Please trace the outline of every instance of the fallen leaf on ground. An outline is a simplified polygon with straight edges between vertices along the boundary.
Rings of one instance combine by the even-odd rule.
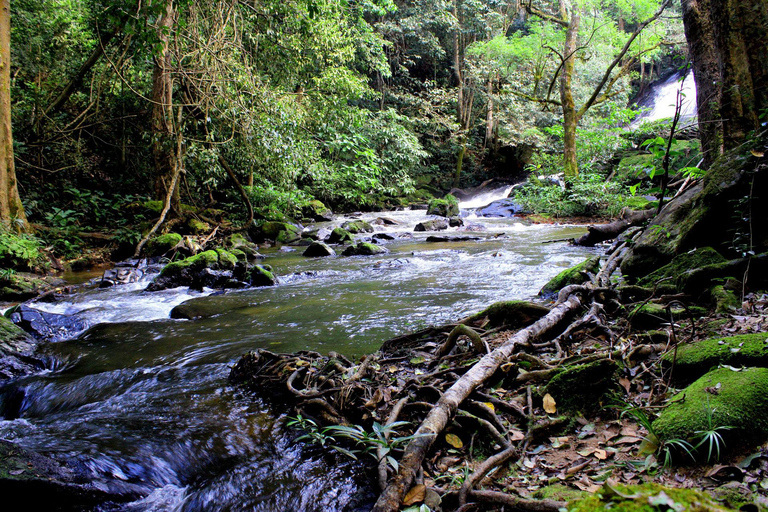
[[[549,414],[554,414],[557,412],[556,403],[553,397],[548,393],[543,397],[543,407],[545,411]]]
[[[448,444],[457,449],[461,449],[464,446],[462,441],[457,435],[450,433],[445,435],[445,439]]]
[[[426,494],[426,486],[423,484],[418,484],[411,489],[406,495],[402,503],[407,506],[412,505],[423,501]]]

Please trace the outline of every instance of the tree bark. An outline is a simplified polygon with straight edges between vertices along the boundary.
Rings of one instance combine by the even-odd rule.
[[[11,63],[10,44],[10,0],[0,0],[0,223],[7,228],[12,228],[17,231],[29,231],[29,226],[18,191],[15,170],[11,117],[11,86],[10,67]]]
[[[579,120],[572,91],[572,82],[575,64],[575,57],[580,19],[579,6],[573,5],[569,24],[566,31],[566,37],[563,56],[564,60],[560,78],[560,93],[564,124],[564,173],[566,177],[574,177],[578,175],[578,168],[576,148],[576,129]]]
[[[163,13],[158,20],[156,28],[159,45],[154,60],[152,98],[152,131],[153,135],[152,148],[156,174],[155,183],[155,195],[157,199],[163,200],[170,195],[171,199],[170,209],[178,214],[180,205],[179,180],[172,179],[179,168],[178,160],[180,156],[176,150],[176,129],[174,125],[173,104],[173,80],[171,69],[170,35],[175,22],[176,14],[172,0],[168,0]]]

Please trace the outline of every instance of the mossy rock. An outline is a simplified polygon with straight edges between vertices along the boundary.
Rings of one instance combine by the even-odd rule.
[[[318,222],[325,221],[331,221],[333,218],[333,212],[325,204],[318,200],[311,200],[303,206],[301,212],[302,216]]]
[[[540,290],[539,295],[543,297],[550,297],[556,294],[566,286],[576,284],[581,284],[589,281],[590,277],[587,273],[595,273],[599,271],[600,267],[600,256],[595,256],[561,272],[553,278]]]
[[[366,242],[361,242],[348,246],[342,253],[343,256],[368,256],[388,253],[389,251],[384,247],[374,244]]]
[[[213,250],[208,250],[180,261],[169,263],[161,271],[160,276],[165,277],[175,276],[186,270],[197,270],[205,268],[217,268],[219,260],[219,255],[217,251]]]
[[[238,262],[247,262],[248,260],[248,255],[243,251],[239,249],[231,249],[230,248],[229,253],[235,257]]]
[[[642,278],[637,281],[640,286],[653,287],[653,285],[662,280],[668,279],[671,284],[677,285],[677,281],[681,275],[689,271],[713,264],[723,263],[727,261],[724,257],[711,247],[701,247],[686,253],[681,254],[674,257],[671,262],[661,267]]]
[[[358,218],[357,220],[354,220],[346,222],[341,227],[352,234],[367,233],[373,233],[374,231],[373,227],[367,222]]]
[[[639,485],[606,484],[596,493],[578,498],[568,503],[567,510],[571,512],[594,512],[608,510],[619,512],[658,512],[664,510],[684,510],[690,512],[728,512],[732,510],[722,506],[713,500],[707,493],[694,489],[686,489],[672,488],[652,483],[646,483]]]
[[[176,247],[182,240],[182,235],[175,233],[170,233],[151,238],[146,244],[145,255],[148,257],[154,257],[164,255]]]
[[[555,483],[557,484],[548,485],[534,492],[533,497],[538,500],[543,500],[547,499],[559,501],[571,502],[583,499],[589,495],[587,492],[576,489],[560,483]]]
[[[710,294],[713,306],[716,313],[730,313],[741,308],[742,304],[740,300],[733,291],[727,289],[722,285],[718,285],[710,288]]]
[[[327,240],[328,243],[337,244],[344,243],[349,241],[353,241],[354,237],[350,232],[340,227],[336,227],[338,228],[334,228]]]
[[[29,353],[34,349],[35,345],[34,341],[29,334],[16,325],[10,320],[4,316],[0,315],[0,354],[13,352],[22,353]]]
[[[718,365],[761,367],[768,367],[768,333],[756,333],[726,337],[715,337],[688,344],[678,344],[676,351],[669,351],[662,358],[662,363],[669,368],[674,360],[673,378],[677,381],[689,382],[696,379]]]
[[[9,272],[0,277],[0,301],[8,301],[10,302],[23,301],[33,298],[43,293],[65,284],[64,280],[51,276],[39,276],[34,274],[23,272]]]
[[[211,226],[206,222],[200,220],[192,216],[187,222],[187,226],[192,235],[199,235],[211,232]]]
[[[239,251],[245,254],[247,260],[251,261],[263,259],[265,257],[258,252],[258,246],[254,243],[250,241],[240,233],[233,233],[225,242],[225,246],[240,259],[235,252]]]
[[[307,248],[304,252],[302,256],[309,257],[320,257],[335,256],[336,254],[335,250],[323,242],[319,241],[313,241]]]
[[[689,306],[685,307],[676,304],[672,306],[668,312],[666,306],[653,303],[647,303],[631,313],[629,319],[634,329],[655,329],[670,322],[670,312],[672,318],[675,322],[695,320],[708,314],[708,309],[701,306]]]
[[[427,215],[435,215],[448,218],[448,217],[459,216],[459,204],[457,198],[450,194],[448,194],[442,199],[433,199],[429,201],[427,209]]]
[[[521,328],[531,324],[542,317],[549,313],[549,308],[533,303],[525,301],[501,301],[493,304],[481,311],[461,320],[461,323],[471,325],[482,323],[489,327],[505,326],[511,329]]]
[[[660,440],[683,439],[694,442],[700,438],[700,433],[710,431],[722,427],[730,428],[719,432],[724,437],[726,450],[736,448],[746,440],[760,443],[768,437],[768,368],[746,368],[738,372],[726,366],[712,370],[675,395],[667,406],[653,423],[653,430]]]
[[[221,269],[230,270],[234,269],[238,261],[237,256],[231,252],[222,248],[218,248],[214,251],[216,251],[218,255],[218,267]]]
[[[439,231],[448,229],[449,225],[449,219],[432,219],[430,220],[423,221],[415,225],[414,231],[419,232],[435,231]]]
[[[284,222],[270,221],[262,224],[256,231],[256,232],[260,239],[269,239],[281,243],[288,243],[300,239],[301,235],[301,231],[297,226]]]
[[[599,407],[601,402],[608,393],[618,389],[615,378],[615,374],[618,369],[617,363],[612,360],[604,359],[590,363],[571,366],[551,378],[549,382],[544,389],[542,393],[549,393],[555,400],[558,411],[591,411]]]
[[[256,287],[273,286],[277,284],[277,279],[270,267],[263,265],[255,265],[247,272],[247,280],[251,285]]]

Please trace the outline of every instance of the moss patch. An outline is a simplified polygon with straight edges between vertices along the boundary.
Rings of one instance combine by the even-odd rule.
[[[212,268],[216,267],[219,261],[219,254],[214,250],[208,250],[180,261],[170,263],[163,268],[160,275],[163,276],[172,276],[177,275],[186,269],[195,270],[205,268],[207,267]]]
[[[450,194],[448,194],[442,199],[433,199],[429,201],[427,209],[427,215],[436,215],[444,217],[451,217],[459,215],[459,204],[457,198]]]
[[[354,237],[351,233],[340,227],[338,227],[333,229],[333,230],[327,241],[334,244],[343,243],[348,241],[352,241]]]
[[[561,272],[547,283],[539,292],[539,296],[550,296],[558,293],[563,287],[574,284],[581,284],[589,280],[589,273],[594,273],[598,271],[600,267],[600,258],[596,256],[584,261],[572,267]]]
[[[549,309],[540,305],[525,301],[501,301],[493,304],[481,311],[461,321],[461,323],[468,324],[487,323],[487,327],[506,326],[512,329],[521,328],[530,324],[549,313]]]
[[[301,233],[298,227],[288,223],[271,221],[273,222],[266,222],[260,226],[259,231],[262,236],[269,239],[285,243],[292,240],[299,239]]]
[[[727,337],[716,337],[695,342],[696,343],[678,345],[673,377],[677,380],[690,381],[699,377],[714,367],[723,364],[734,366],[768,367],[768,333],[757,333]],[[661,358],[665,366],[670,366],[675,356],[674,352],[670,351]]]
[[[674,283],[684,273],[691,270],[714,264],[726,262],[727,260],[714,249],[710,247],[703,247],[677,256],[669,263],[657,269],[638,281],[639,286],[652,286],[660,280],[667,279]]]
[[[211,231],[211,226],[207,223],[200,220],[196,218],[192,217],[187,223],[191,233],[197,235],[207,233]]]
[[[216,251],[218,255],[218,262],[219,268],[227,270],[233,270],[238,261],[238,257],[231,252],[221,248],[217,248]]]
[[[249,270],[247,277],[248,282],[253,286],[259,287],[266,286],[272,286],[277,283],[277,279],[268,266],[256,265]]]
[[[599,407],[601,401],[606,394],[617,387],[614,377],[618,367],[614,361],[605,359],[585,364],[573,366],[554,376],[544,389],[544,393],[549,393],[556,401],[558,410],[567,411],[576,411],[593,410]]]
[[[342,226],[345,230],[352,234],[367,233],[372,233],[374,230],[372,226],[367,222],[360,219],[356,220],[345,222]]]
[[[728,426],[734,429],[721,432],[726,439],[726,448],[733,448],[735,439],[764,439],[768,434],[768,368],[748,368],[741,371],[734,371],[729,368],[718,368],[709,372],[672,398],[668,407],[664,409],[659,417],[653,424],[654,431],[661,440],[678,439],[696,440],[698,432],[708,431],[718,427]]]
[[[658,484],[647,483],[642,485],[628,486],[618,484],[612,485],[605,484],[597,493],[584,498],[577,499],[569,503],[567,508],[569,512],[593,512],[605,510],[610,510],[618,512],[658,512],[664,510],[685,510],[691,512],[726,512],[730,510],[719,505],[703,492],[692,489],[681,489],[665,487]]]
[[[554,484],[543,487],[533,494],[533,497],[540,500],[547,499],[570,502],[580,500],[588,496],[588,493],[567,486],[563,484]]]
[[[360,242],[347,247],[342,254],[344,256],[367,256],[388,253],[389,251],[384,247],[365,242]]]
[[[170,251],[180,243],[182,239],[181,235],[177,233],[168,233],[151,239],[147,242],[145,254],[149,257],[153,257],[162,255]]]

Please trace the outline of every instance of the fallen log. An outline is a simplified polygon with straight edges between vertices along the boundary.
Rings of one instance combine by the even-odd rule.
[[[554,307],[549,313],[528,327],[519,331],[505,342],[490,353],[481,358],[477,363],[445,392],[423,421],[415,433],[415,438],[409,443],[399,464],[399,468],[395,476],[391,479],[373,507],[372,512],[393,512],[398,510],[406,493],[410,488],[427,452],[466,398],[500,368],[519,347],[528,345],[532,340],[545,334],[555,328],[570,314],[578,310],[583,303],[577,295],[572,295],[563,302]]]
[[[593,246],[598,243],[615,238],[630,227],[641,224],[655,215],[655,210],[645,210],[639,211],[625,210],[620,219],[607,224],[592,225],[588,227],[588,232],[574,241],[574,245],[587,246]]]

